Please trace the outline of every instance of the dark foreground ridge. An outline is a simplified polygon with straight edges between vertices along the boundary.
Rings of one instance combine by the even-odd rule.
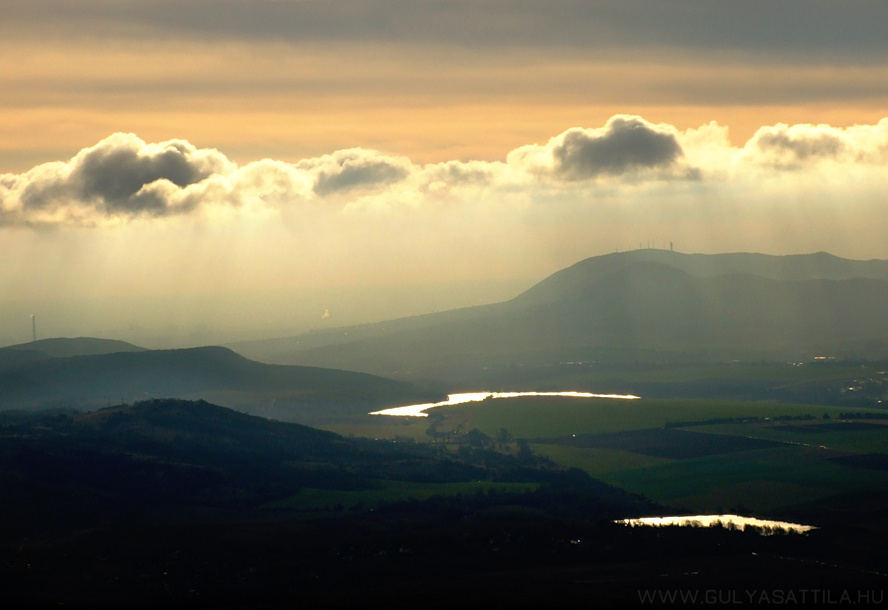
[[[850,528],[825,527],[809,535],[761,535],[724,529],[691,530],[626,528],[612,520],[662,510],[644,500],[530,454],[506,455],[478,446],[453,454],[432,445],[351,439],[299,425],[265,420],[202,402],[156,400],[81,414],[19,414],[0,425],[0,482],[5,496],[0,508],[0,590],[9,607],[119,608],[164,607],[200,608],[386,607],[401,608],[440,608],[477,603],[494,607],[573,607],[607,603],[643,606],[648,591],[707,591],[786,590],[875,591],[886,586],[882,540]],[[368,501],[383,488],[401,490],[384,501]],[[431,488],[441,492],[413,497],[405,491]]]

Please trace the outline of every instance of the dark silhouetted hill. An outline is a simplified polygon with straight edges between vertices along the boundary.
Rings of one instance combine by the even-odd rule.
[[[627,530],[613,525],[612,519],[660,508],[644,499],[596,481],[580,471],[559,468],[484,451],[452,453],[424,443],[398,443],[348,438],[302,426],[260,419],[202,402],[155,400],[81,414],[34,414],[13,424],[0,419],[0,521],[0,581],[6,606],[13,608],[229,608],[364,607],[388,590],[393,607],[427,606],[429,582],[437,592],[449,591],[466,577],[514,571],[508,583],[526,580],[526,570],[584,563],[597,554]],[[442,482],[441,494],[422,500],[396,496],[371,506],[338,504],[345,497],[370,497],[383,486],[402,489]],[[473,493],[479,481],[525,482],[525,491]],[[306,508],[289,502],[304,490],[309,497],[330,499]],[[422,583],[404,602],[402,590],[413,583]],[[540,573],[534,588],[549,581]],[[476,588],[464,586],[459,598]],[[453,493],[465,484],[466,493]]]
[[[377,488],[380,480],[431,482],[470,481],[487,476],[481,468],[440,458],[432,446],[352,439],[301,425],[259,418],[201,401],[164,399],[108,408],[88,413],[51,414],[37,413],[9,420],[0,415],[0,476],[6,497],[1,512],[6,524],[18,523],[52,529],[56,524],[73,525],[153,517],[205,520],[223,514],[232,519],[242,510],[263,510],[265,504],[297,494],[303,487],[331,490],[364,490]]]

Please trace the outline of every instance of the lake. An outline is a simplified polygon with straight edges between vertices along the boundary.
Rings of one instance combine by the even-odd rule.
[[[429,415],[424,411],[436,407],[482,401],[490,398],[494,399],[511,398],[527,396],[542,396],[588,398],[604,398],[632,400],[641,398],[635,395],[603,394],[569,391],[561,392],[480,392],[453,394],[448,395],[448,400],[436,403],[426,403],[392,408],[370,413],[372,415],[409,416],[416,417],[425,417]]]
[[[675,526],[700,527],[710,527],[721,524],[727,527],[730,523],[735,529],[742,530],[749,526],[762,528],[764,534],[771,533],[767,530],[784,530],[799,533],[803,533],[817,528],[813,526],[803,525],[779,521],[764,520],[736,515],[727,514],[721,515],[670,516],[664,517],[650,517],[619,520],[615,522],[633,526]]]

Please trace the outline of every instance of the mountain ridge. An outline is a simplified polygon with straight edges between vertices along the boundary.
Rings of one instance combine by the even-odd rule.
[[[0,351],[30,351],[39,353],[47,357],[66,357],[78,355],[94,355],[123,352],[146,351],[146,349],[121,340],[86,337],[69,338],[65,337],[57,337],[36,340],[30,342],[0,347]]]
[[[824,353],[844,357],[888,357],[888,325],[884,305],[888,300],[888,260],[855,261],[824,253],[782,256],[747,253],[717,255],[685,254],[662,250],[640,250],[588,258],[549,276],[513,299],[496,304],[336,330],[269,343],[264,354],[261,342],[236,346],[255,359],[359,370],[396,378],[440,378],[447,367],[482,369],[494,365],[524,366],[532,360],[539,365],[545,351],[553,364],[577,349],[646,352],[680,355],[696,354],[702,359],[809,359]]]
[[[606,272],[614,272],[629,265],[643,262],[656,263],[678,269],[692,276],[705,277],[724,275],[750,275],[764,278],[797,281],[812,280],[866,278],[888,280],[888,261],[876,259],[861,261],[846,259],[824,252],[818,252],[810,254],[774,255],[755,253],[690,254],[665,250],[645,249],[587,258],[550,275],[510,301],[527,301],[546,291],[554,292],[563,284],[575,284],[599,277]]]
[[[66,357],[84,355],[97,355],[122,352],[144,351],[146,349],[124,341],[89,337],[78,337],[76,338],[49,338],[18,344],[0,347],[0,368],[7,365],[61,357]]]

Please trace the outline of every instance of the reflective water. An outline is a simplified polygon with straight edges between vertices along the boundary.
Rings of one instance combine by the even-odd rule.
[[[732,526],[736,529],[742,530],[749,526],[754,526],[762,529],[764,534],[771,533],[767,530],[783,530],[802,533],[818,528],[813,526],[803,525],[780,521],[764,520],[728,514],[721,515],[672,516],[664,517],[651,517],[619,520],[615,522],[633,526],[667,526],[671,525],[701,527],[710,527],[720,524],[724,526]]]
[[[424,417],[428,415],[425,411],[434,407],[460,404],[470,402],[482,401],[488,398],[511,398],[527,396],[554,396],[563,397],[596,398],[637,399],[641,397],[631,395],[609,394],[603,394],[569,391],[562,392],[481,392],[452,394],[448,396],[448,400],[436,403],[428,403],[392,408],[374,412],[370,415],[383,415]]]

